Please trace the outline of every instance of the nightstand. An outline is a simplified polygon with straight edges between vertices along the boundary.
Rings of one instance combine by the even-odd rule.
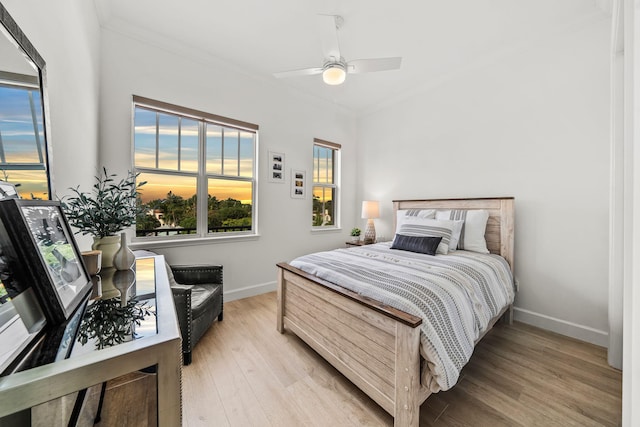
[[[370,243],[364,243],[364,240],[360,240],[357,242],[349,241],[345,242],[347,247],[359,246],[363,246],[368,244]]]

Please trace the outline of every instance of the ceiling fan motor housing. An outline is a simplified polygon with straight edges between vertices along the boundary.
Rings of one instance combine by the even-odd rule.
[[[347,72],[347,66],[346,62],[343,57],[338,61],[328,61],[324,63],[322,71],[323,80],[326,84],[331,85],[337,85],[342,84],[345,80]]]

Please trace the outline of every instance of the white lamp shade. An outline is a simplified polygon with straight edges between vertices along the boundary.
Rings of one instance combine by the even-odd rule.
[[[372,219],[380,217],[379,210],[379,201],[362,201],[362,213],[361,217],[365,219]]]
[[[323,80],[326,84],[331,85],[340,85],[345,81],[346,77],[346,73],[345,69],[338,64],[330,66],[325,69],[322,74]]]

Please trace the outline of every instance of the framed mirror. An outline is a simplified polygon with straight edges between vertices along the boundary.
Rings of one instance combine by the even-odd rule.
[[[20,196],[26,199],[50,199],[53,192],[48,166],[50,154],[47,97],[45,89],[46,78],[44,61],[0,2],[0,181],[1,199],[11,199]],[[30,343],[36,342],[46,324],[46,319],[21,258],[7,239],[6,224],[0,223],[0,375],[11,372],[23,353],[28,351]]]
[[[14,184],[21,198],[30,199],[50,199],[53,192],[48,166],[50,153],[47,99],[45,88],[46,76],[46,67],[45,62],[0,2],[0,180]]]

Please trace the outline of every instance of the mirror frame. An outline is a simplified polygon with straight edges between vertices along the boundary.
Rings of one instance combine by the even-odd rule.
[[[46,63],[42,57],[31,43],[15,21],[8,12],[4,6],[0,2],[0,23],[22,50],[31,60],[35,64],[38,69],[43,116],[42,115],[44,138],[45,160],[45,172],[47,177],[48,199],[52,201],[54,193],[53,177],[51,171],[52,152],[48,101],[46,73]]]

